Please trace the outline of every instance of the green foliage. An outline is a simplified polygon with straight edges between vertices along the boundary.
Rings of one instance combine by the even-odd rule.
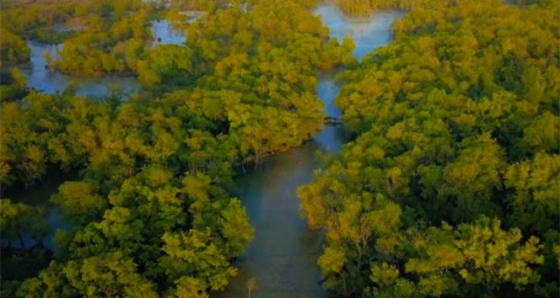
[[[190,75],[173,73],[175,79],[163,79],[161,72],[171,67],[158,67],[159,74],[154,70],[145,72],[146,83],[174,83],[183,79],[182,85],[189,86],[195,78],[196,84],[203,94],[215,94],[221,102],[222,113],[228,118],[229,134],[236,137],[238,149],[242,157],[241,163],[258,163],[267,155],[299,145],[319,130],[323,121],[322,104],[314,93],[316,86],[316,72],[319,68],[328,70],[341,64],[354,62],[350,55],[354,45],[347,39],[341,46],[336,39],[326,44],[327,32],[318,19],[301,6],[306,3],[268,0],[253,3],[235,4],[225,9],[218,9],[215,13],[207,14],[188,28],[186,49],[182,55]],[[160,51],[157,47],[151,52],[155,55]],[[180,65],[176,60],[174,68],[181,69]],[[168,47],[179,51],[180,46]],[[166,54],[167,59],[174,55]]]
[[[453,1],[443,0],[336,0],[335,2],[342,11],[348,14],[361,17],[367,16],[373,13],[375,9],[395,9],[395,8],[404,10],[427,9],[440,9],[453,3]]]
[[[30,59],[30,50],[25,42],[22,38],[6,29],[5,27],[0,27],[0,34],[2,37],[2,42],[0,45],[0,65],[13,64],[17,64],[21,63],[26,62]]]
[[[326,157],[326,168],[316,170],[313,182],[298,189],[303,212],[312,228],[326,229],[327,245],[318,262],[322,270],[326,286],[342,296],[353,297],[496,296],[501,294],[552,297],[558,293],[558,269],[554,243],[558,240],[559,121],[557,105],[559,68],[557,27],[548,25],[559,15],[546,5],[521,7],[468,1],[420,1],[409,7],[409,14],[394,24],[395,42],[366,56],[361,65],[340,74],[339,79],[344,85],[335,103],[343,110],[344,125],[356,136],[338,155]],[[355,5],[366,5],[368,1],[353,1]]]
[[[228,195],[236,169],[260,162],[268,155],[300,145],[320,129],[324,121],[323,106],[315,94],[317,71],[353,66],[338,77],[344,85],[336,102],[344,113],[345,127],[356,137],[338,155],[326,158],[326,169],[316,171],[313,182],[298,189],[303,211],[311,227],[325,229],[326,247],[318,261],[326,286],[341,296],[390,297],[516,295],[557,296],[559,250],[557,183],[560,173],[558,126],[560,79],[556,4],[545,1],[525,7],[467,1],[338,1],[343,10],[364,15],[373,7],[397,7],[410,10],[409,15],[394,24],[394,43],[367,56],[359,66],[351,56],[353,40],[328,40],[328,30],[308,10],[317,1],[174,1],[168,16],[176,22],[184,21],[177,11],[186,7],[202,9],[207,13],[198,21],[187,26],[187,43],[149,48],[151,35],[146,25],[155,7],[142,1],[87,0],[72,8],[73,0],[52,6],[25,0],[17,8],[11,0],[2,11],[2,63],[20,63],[30,55],[21,36],[31,36],[65,21],[80,28],[70,34],[52,65],[65,73],[96,76],[128,72],[137,74],[147,91],[123,103],[114,95],[98,101],[77,97],[72,86],[60,95],[30,94],[24,98],[16,93],[25,88],[25,78],[15,68],[9,81],[3,80],[0,135],[0,182],[4,186],[29,185],[47,175],[78,169],[79,176],[62,184],[52,199],[73,228],[57,233],[57,259],[35,277],[25,280],[16,294],[22,297],[140,296],[207,297],[207,291],[223,289],[236,271],[229,261],[242,254],[255,233],[239,200]],[[35,208],[2,199],[1,238],[9,243],[30,236],[40,239],[47,232],[43,215]],[[1,295],[15,295],[16,280]]]
[[[117,251],[77,261],[70,261],[64,266],[53,261],[49,267],[40,273],[39,277],[26,280],[18,291],[18,297],[112,297],[159,297],[155,291],[155,286],[136,272],[136,266],[132,259],[125,257],[121,252]]]
[[[4,40],[0,49],[2,63],[20,63],[29,60],[29,50],[21,37],[31,38],[48,43],[63,43],[62,49],[57,57],[50,57],[54,60],[49,62],[51,67],[65,73],[89,76],[101,76],[108,73],[119,73],[136,69],[136,61],[140,52],[147,46],[151,38],[151,33],[146,27],[148,16],[153,8],[150,4],[135,0],[114,2],[102,0],[89,0],[85,1],[68,1],[47,4],[42,1],[32,1],[28,3],[20,3],[16,6],[8,5],[6,9],[2,10],[2,35]]]
[[[507,199],[512,210],[510,216],[511,223],[519,228],[542,234],[556,226],[552,219],[557,217],[560,213],[558,201],[557,183],[560,177],[560,157],[558,154],[550,155],[540,152],[532,159],[510,165],[505,172],[505,184],[511,191]]]
[[[52,201],[59,207],[66,218],[75,226],[82,226],[101,217],[102,212],[106,209],[107,202],[101,197],[95,194],[96,190],[94,184],[90,182],[81,181],[72,182],[68,181],[59,186],[59,192],[53,196]]]
[[[64,182],[52,199],[72,226],[71,230],[57,233],[57,265],[52,265],[41,273],[38,278],[26,281],[21,296],[53,296],[58,292],[70,297],[86,295],[122,295],[127,296],[153,292],[159,295],[185,292],[193,287],[193,283],[171,269],[178,260],[167,263],[160,261],[166,256],[164,236],[204,230],[204,242],[210,247],[212,256],[221,262],[215,271],[208,271],[206,265],[196,266],[188,270],[193,279],[202,281],[201,295],[211,287],[223,288],[235,271],[228,261],[243,253],[253,234],[245,210],[237,199],[231,198],[223,188],[231,186],[234,162],[239,159],[239,153],[224,124],[225,116],[218,92],[177,91],[162,98],[145,100],[141,98],[134,98],[118,106],[106,101],[97,102],[74,96],[71,91],[58,96],[30,94],[20,104],[8,102],[2,104],[3,135],[1,139],[4,170],[2,178],[6,181],[16,183],[32,182],[41,178],[48,169],[82,169],[81,180]],[[19,239],[18,233],[31,233],[35,225],[23,224],[24,216],[17,216],[16,207],[11,217],[3,216],[2,229],[10,232],[3,233],[11,241]],[[111,262],[124,262],[123,272],[111,267]],[[38,158],[30,159],[30,147]],[[58,274],[60,267],[66,268],[64,274]],[[15,208],[5,208],[6,212]]]
[[[189,73],[192,72],[192,53],[187,47],[178,45],[159,45],[147,52],[147,59],[138,63],[138,73],[140,81],[146,86],[153,86],[164,82],[167,84],[172,85],[174,84],[168,80],[178,81],[177,85],[185,82],[183,81],[188,78]]]
[[[229,278],[235,276],[236,272],[221,253],[216,245],[210,242],[210,231],[200,232],[195,230],[191,230],[188,235],[183,233],[177,234],[165,233],[162,238],[164,243],[163,250],[165,254],[161,259],[162,266],[165,268],[167,274],[174,279],[179,279],[179,284],[185,283],[178,278],[180,277],[197,275],[199,290],[209,289],[216,290],[223,289],[228,282]],[[192,279],[189,283],[193,283]]]
[[[16,101],[20,100],[28,94],[27,84],[27,80],[25,77],[17,67],[14,67],[9,74],[5,73],[0,74],[1,81],[0,88],[0,102]]]

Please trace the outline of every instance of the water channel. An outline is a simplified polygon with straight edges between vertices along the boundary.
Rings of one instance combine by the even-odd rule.
[[[327,126],[310,141],[298,148],[270,157],[256,169],[237,179],[238,190],[234,194],[242,200],[248,212],[251,223],[256,229],[255,237],[247,252],[236,260],[234,265],[239,268],[238,274],[224,291],[212,293],[212,297],[220,298],[235,297],[247,297],[247,279],[254,277],[256,281],[256,289],[251,297],[328,297],[321,285],[321,275],[316,261],[322,250],[322,237],[320,233],[308,230],[306,222],[300,215],[299,201],[296,195],[297,187],[311,181],[313,172],[321,163],[315,158],[318,151],[338,152],[345,141],[344,130],[340,127]],[[353,55],[359,59],[375,48],[387,44],[390,39],[390,27],[394,20],[403,14],[393,11],[379,11],[366,18],[347,17],[334,4],[324,3],[314,9],[314,14],[320,16],[330,31],[330,36],[341,40],[346,36],[352,37],[356,45]],[[29,86],[46,93],[62,92],[71,81],[78,83],[78,95],[98,95],[107,93],[111,84],[115,84],[127,92],[133,92],[140,88],[138,81],[131,77],[77,78],[46,70],[43,52],[49,52],[52,56],[60,49],[60,45],[47,45],[29,41],[32,52],[30,63],[21,67],[22,73],[27,77]],[[334,80],[335,74],[321,74],[316,93],[324,102],[326,112],[331,116],[340,116],[340,112],[333,103],[339,89]],[[184,36],[171,29],[165,21],[152,23],[153,36],[161,38],[161,43],[181,43],[185,40]],[[47,203],[49,195],[56,190],[58,183],[53,182],[43,187],[38,187],[16,200],[31,203],[37,199]],[[52,247],[52,238],[56,229],[65,227],[58,212],[52,208],[47,208],[52,230],[46,245]]]
[[[250,278],[255,278],[256,286],[251,297],[285,298],[301,298],[328,297],[327,292],[321,287],[321,274],[316,262],[322,250],[322,236],[320,232],[309,231],[306,222],[300,215],[299,200],[295,194],[298,187],[311,181],[314,169],[318,168],[320,164],[316,157],[317,150],[337,152],[345,141],[344,130],[340,127],[327,126],[310,141],[302,146],[269,158],[257,169],[237,179],[238,190],[236,194],[243,202],[248,212],[251,223],[256,229],[255,236],[246,253],[235,262],[235,266],[239,268],[238,274],[224,292],[214,293],[210,296],[218,298],[248,297],[247,282]],[[375,48],[389,43],[391,23],[402,14],[394,11],[380,11],[367,18],[346,17],[334,4],[321,4],[314,11],[329,29],[331,38],[337,37],[340,41],[346,36],[350,36],[354,39],[356,46],[353,55],[359,59]],[[321,74],[317,90],[317,94],[325,104],[325,109],[329,116],[339,117],[340,112],[333,103],[339,89],[334,80],[334,75]]]

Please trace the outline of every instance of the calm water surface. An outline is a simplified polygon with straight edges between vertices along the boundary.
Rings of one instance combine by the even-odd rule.
[[[391,24],[397,19],[404,15],[402,12],[391,10],[374,11],[369,17],[356,17],[345,15],[335,4],[323,4],[316,7],[313,12],[316,15],[321,17],[324,25],[328,27],[331,38],[337,38],[340,42],[345,36],[350,36],[354,40],[356,47],[352,54],[359,60],[373,49],[388,44],[391,38]]]
[[[327,126],[309,142],[300,147],[267,159],[259,168],[236,180],[239,189],[236,194],[243,202],[247,210],[251,223],[256,229],[255,237],[246,253],[235,262],[240,271],[224,292],[213,293],[212,296],[218,298],[248,297],[247,284],[248,279],[255,278],[256,288],[251,297],[281,298],[307,297],[328,297],[328,293],[321,287],[321,274],[316,262],[322,251],[322,237],[321,233],[308,230],[306,221],[300,216],[300,202],[295,193],[298,187],[311,181],[314,169],[321,165],[316,156],[317,151],[338,152],[346,139],[343,128]],[[387,44],[390,39],[390,27],[394,20],[401,15],[396,12],[378,12],[368,18],[356,18],[345,16],[335,5],[323,4],[314,9],[314,13],[322,17],[323,22],[330,30],[331,39],[335,37],[341,40],[346,36],[352,37],[357,45],[353,53],[356,58],[360,59],[374,48]],[[320,74],[317,93],[325,104],[325,109],[329,116],[340,117],[340,111],[334,106],[334,99],[338,93],[339,88],[334,82],[334,75]]]

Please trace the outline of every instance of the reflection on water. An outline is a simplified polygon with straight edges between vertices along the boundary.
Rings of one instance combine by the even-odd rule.
[[[54,237],[57,229],[69,229],[70,225],[64,221],[60,212],[49,200],[52,194],[56,192],[61,184],[67,180],[77,180],[76,173],[70,173],[44,179],[26,190],[20,189],[12,189],[8,192],[2,194],[3,197],[11,199],[15,203],[23,203],[28,205],[42,208],[49,224],[49,230],[43,239],[43,244],[50,249],[54,249]],[[24,237],[26,247],[30,247],[36,244],[34,239],[30,237]],[[19,241],[12,242],[12,247],[19,248]]]
[[[185,32],[181,30],[174,29],[168,21],[164,20],[160,20],[158,21],[152,21],[151,24],[152,35],[155,41],[153,44],[155,46],[159,44],[184,44],[186,40]]]
[[[334,101],[339,90],[339,86],[335,84],[336,73],[323,74],[319,74],[319,79],[317,89],[317,95],[323,102],[325,106],[325,111],[329,117],[341,117],[341,111],[335,106]]]
[[[404,13],[392,10],[374,11],[371,16],[365,17],[354,17],[344,14],[335,4],[327,3],[318,6],[314,11],[315,15],[321,16],[324,25],[329,28],[331,38],[338,38],[340,42],[346,36],[352,37],[356,45],[353,54],[359,60],[373,49],[387,44],[391,38],[391,34],[390,25],[398,18],[402,17]]]

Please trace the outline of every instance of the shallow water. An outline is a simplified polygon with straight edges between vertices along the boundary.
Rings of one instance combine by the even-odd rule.
[[[299,185],[310,182],[312,170],[320,164],[314,158],[316,151],[330,146],[334,150],[338,150],[337,144],[342,144],[336,138],[343,138],[343,134],[337,133],[335,128],[331,127],[324,129],[318,138],[286,153],[271,157],[257,169],[237,180],[238,190],[235,194],[241,198],[247,210],[251,223],[256,229],[255,237],[246,254],[239,258],[234,265],[239,268],[239,274],[231,283],[226,292],[213,294],[217,297],[242,297],[247,295],[246,281],[253,276],[256,280],[256,288],[253,297],[325,297],[326,293],[320,285],[320,273],[315,263],[321,251],[322,238],[319,232],[308,230],[306,221],[299,215],[299,202],[294,191]]]

